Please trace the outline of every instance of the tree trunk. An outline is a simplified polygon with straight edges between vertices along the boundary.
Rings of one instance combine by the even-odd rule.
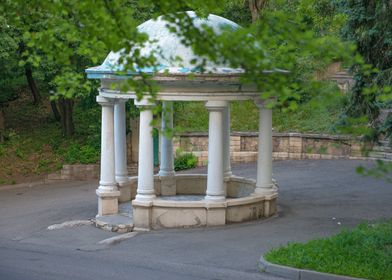
[[[67,136],[71,136],[74,135],[74,130],[73,113],[73,106],[74,104],[73,100],[69,99],[66,99],[66,134]]]
[[[60,122],[61,120],[61,116],[59,111],[57,107],[56,101],[52,100],[51,99],[50,103],[53,114],[55,118],[55,120]]]
[[[0,105],[0,143],[4,141],[5,125],[5,118],[4,107]]]
[[[26,64],[25,67],[25,73],[27,80],[29,86],[33,97],[33,104],[39,104],[41,101],[41,97],[38,89],[36,85],[35,81],[33,77],[31,65],[30,64]]]
[[[255,23],[260,17],[261,12],[265,7],[268,1],[269,0],[248,0],[249,6],[250,11],[252,16],[252,23]]]
[[[73,135],[74,133],[73,112],[73,100],[69,99],[60,98],[59,100],[59,104],[61,117],[61,123],[62,127],[63,135],[69,137]]]

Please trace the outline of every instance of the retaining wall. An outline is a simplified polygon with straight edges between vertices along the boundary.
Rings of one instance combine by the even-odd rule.
[[[295,160],[306,159],[376,159],[392,160],[392,153],[390,147],[380,146],[376,146],[368,153],[364,152],[363,146],[359,140],[348,136],[317,134],[283,133],[273,133],[273,160],[286,160],[291,159]],[[231,162],[236,163],[255,162],[257,159],[258,137],[258,133],[252,132],[233,132],[230,138]],[[174,150],[180,149],[185,152],[191,152],[198,157],[198,166],[206,166],[208,162],[208,133],[185,133],[174,137]],[[50,174],[47,179],[52,180],[85,180],[98,179],[100,171],[99,164],[85,165],[65,165],[59,174]],[[128,135],[128,148],[129,176],[136,175],[137,171],[137,149],[138,143],[135,138]]]
[[[327,159],[350,158],[362,158],[367,156],[362,152],[363,148],[359,141],[347,136],[341,136],[317,134],[283,133],[273,133],[273,156],[274,160],[300,159]],[[258,140],[258,133],[250,132],[236,132],[231,134],[230,142],[231,156],[232,163],[249,162],[257,161]],[[174,144],[175,150],[180,149],[186,152],[191,152],[198,157],[198,165],[203,166],[207,164],[208,160],[208,135],[205,133],[187,133],[179,136],[175,139]]]

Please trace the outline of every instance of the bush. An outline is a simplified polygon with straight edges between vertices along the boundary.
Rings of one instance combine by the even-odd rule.
[[[182,170],[190,169],[196,167],[197,163],[197,158],[194,154],[190,153],[184,153],[181,151],[177,151],[176,154],[176,156],[174,160],[174,167],[175,171]]]
[[[98,161],[100,153],[99,152],[95,147],[88,145],[82,145],[75,143],[70,145],[64,155],[64,161],[69,164],[81,163],[82,164],[96,163]]]
[[[304,244],[300,243],[290,243],[286,246],[274,249],[265,255],[266,260],[276,264],[284,265],[302,269],[311,269],[316,271],[369,279],[392,279],[392,268],[391,264],[392,254],[392,220],[386,221],[374,224],[362,224],[351,230],[344,230],[336,235],[330,237],[312,240]]]

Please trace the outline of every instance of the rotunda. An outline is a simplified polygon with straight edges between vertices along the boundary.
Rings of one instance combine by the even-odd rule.
[[[273,215],[276,211],[277,188],[272,180],[272,110],[265,107],[255,86],[241,84],[239,79],[243,73],[243,69],[234,69],[222,64],[207,63],[203,72],[199,72],[191,61],[200,60],[189,47],[183,45],[180,38],[168,30],[167,23],[163,17],[146,21],[138,27],[139,31],[145,32],[152,41],[140,50],[142,55],[148,55],[156,49],[162,50],[157,57],[159,66],[153,69],[139,68],[137,72],[147,74],[159,85],[159,90],[154,99],[146,93],[140,101],[133,90],[121,91],[121,85],[125,79],[134,79],[138,74],[121,71],[120,53],[111,52],[100,66],[86,69],[87,77],[91,79],[100,79],[101,84],[97,101],[102,107],[101,169],[99,186],[96,191],[98,198],[98,209],[97,220],[119,216],[119,204],[131,201],[132,215],[128,215],[129,223],[137,229],[150,229],[180,227],[213,226],[259,219]],[[203,101],[209,113],[208,168],[207,174],[176,174],[174,170],[173,140],[161,133],[160,145],[160,169],[158,174],[154,175],[153,153],[153,135],[152,131],[153,109],[158,102],[162,102],[162,129],[171,129],[173,125],[172,101]],[[259,109],[259,133],[257,171],[257,180],[235,176],[231,173],[230,156],[230,101],[240,101],[253,99]],[[134,104],[140,108],[140,120],[138,176],[129,178],[127,172],[125,102],[130,99],[134,99]],[[224,28],[235,29],[240,27],[233,22],[215,15],[210,15],[206,18],[198,18],[194,12],[187,12],[197,27],[206,24],[218,33]],[[181,62],[172,58],[180,56]]]

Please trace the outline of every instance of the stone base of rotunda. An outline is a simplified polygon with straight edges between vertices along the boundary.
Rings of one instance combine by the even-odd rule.
[[[230,198],[223,202],[213,202],[202,199],[194,199],[195,195],[180,195],[169,197],[158,197],[150,202],[132,200],[133,214],[133,221],[135,226],[135,230],[143,230],[173,228],[183,228],[213,226],[219,226],[234,223],[238,223],[261,219],[273,216],[276,212],[276,204],[277,194],[267,196],[260,194],[253,194],[249,196],[238,198]]]
[[[120,196],[120,192],[118,191],[108,192],[102,191],[98,189],[97,191],[96,189],[96,193],[98,197],[98,216],[110,215],[119,213],[118,212],[118,197]]]
[[[132,186],[132,182],[130,181],[126,181],[128,182],[124,182],[118,183],[118,189],[120,193],[119,197],[118,198],[118,202],[121,203],[129,201],[132,199],[131,194]]]
[[[123,232],[130,231],[142,231],[154,229],[220,226],[233,223],[239,223],[272,217],[276,212],[276,201],[278,196],[277,187],[272,194],[255,193],[255,181],[247,178],[232,176],[225,179],[226,193],[227,197],[225,201],[219,202],[205,200],[205,196],[207,176],[203,174],[177,174],[174,176],[168,177],[154,176],[154,186],[157,197],[149,201],[143,201],[135,200],[138,177],[131,177],[129,183],[119,188],[119,192],[125,194],[124,199],[129,201],[119,204],[119,213],[112,213],[112,207],[106,208],[110,214],[96,217],[96,226],[107,230]]]

